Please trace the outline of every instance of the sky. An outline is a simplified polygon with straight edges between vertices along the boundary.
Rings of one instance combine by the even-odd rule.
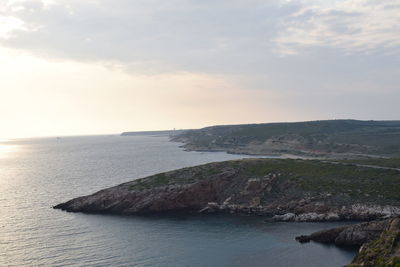
[[[400,0],[211,0],[0,0],[0,138],[118,133],[123,131],[197,128],[211,125],[350,118],[354,119],[399,120],[400,107]]]

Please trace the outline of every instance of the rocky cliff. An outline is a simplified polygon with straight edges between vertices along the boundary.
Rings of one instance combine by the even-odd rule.
[[[267,159],[247,159],[241,160],[213,163],[159,174],[136,180],[103,190],[88,196],[80,197],[58,205],[54,208],[75,212],[134,214],[177,211],[188,212],[219,212],[267,215],[275,220],[296,221],[369,220],[400,215],[400,171],[366,168],[355,166],[334,164],[313,160]]]
[[[307,236],[300,236],[295,239],[301,242],[307,242],[311,241],[334,244],[340,246],[360,246],[358,254],[353,261],[348,267],[400,267],[400,217],[396,218],[369,222],[348,226],[340,227],[332,229],[320,231]]]

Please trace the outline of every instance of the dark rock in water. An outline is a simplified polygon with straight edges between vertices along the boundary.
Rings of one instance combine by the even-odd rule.
[[[302,236],[298,236],[294,239],[301,243],[307,243],[311,241],[311,240],[310,236],[304,235],[300,235]]]
[[[327,230],[323,230],[312,234],[307,236],[303,235],[295,238],[297,240],[302,243],[312,241],[323,243],[335,243],[336,238],[340,235],[340,233],[346,229],[348,227],[337,227],[339,228],[335,228]]]
[[[341,246],[360,246],[365,243],[378,237],[387,226],[388,224],[388,220],[381,221],[373,221],[349,226],[339,227],[327,230],[323,230],[318,232],[313,233],[308,236],[302,236],[302,240],[308,238],[308,239],[316,242],[325,243],[332,243]]]
[[[362,266],[368,267],[383,266],[400,267],[400,218],[394,218],[380,221],[374,221],[320,231],[307,236],[303,235],[295,238],[302,243],[312,241],[324,243],[331,243],[340,246],[359,246],[361,247],[358,254],[349,266],[355,267]]]

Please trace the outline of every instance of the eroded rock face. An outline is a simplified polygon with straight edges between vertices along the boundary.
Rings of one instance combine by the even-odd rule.
[[[396,267],[400,266],[400,218],[388,220],[388,225],[380,235],[379,237],[368,242],[363,244],[360,249],[358,254],[353,261],[348,267],[362,267],[360,266],[369,267],[381,266],[384,267]]]
[[[214,163],[159,174],[136,180],[103,190],[88,196],[80,197],[58,205],[54,208],[75,212],[134,214],[175,211],[240,213],[273,216],[273,220],[280,221],[326,221],[349,220],[371,220],[392,217],[400,214],[400,207],[394,206],[371,204],[360,204],[359,200],[348,198],[345,205],[337,201],[341,195],[341,187],[322,189],[314,177],[308,178],[307,174],[318,171],[320,163],[307,161],[255,159]],[[297,169],[305,174],[301,176],[293,171]],[[304,168],[309,168],[311,172],[304,172]],[[335,174],[336,169],[332,169],[331,173]],[[350,168],[340,166],[334,168]],[[337,182],[336,177],[331,180]],[[358,170],[356,174],[361,175]]]
[[[311,213],[301,213],[297,214],[291,213],[287,213],[283,215],[276,215],[272,217],[272,220],[277,221],[289,221],[304,222],[308,222],[329,221],[336,221],[340,220],[340,217],[338,213],[331,212],[323,213],[309,212]]]
[[[99,213],[109,213],[132,214],[148,213],[172,211],[191,210],[199,210],[204,207],[210,202],[218,200],[219,193],[226,184],[226,180],[221,179],[210,181],[207,180],[188,185],[164,186],[159,186],[155,188],[140,190],[132,188],[136,185],[129,183],[121,185],[108,189],[103,190],[91,195],[74,199],[56,206],[53,208],[76,212]]]
[[[333,243],[340,246],[360,246],[366,242],[378,238],[381,233],[387,228],[389,224],[389,220],[385,220],[381,221],[373,221],[354,225],[335,228],[327,230],[318,231],[308,236],[303,236],[295,238],[302,242],[309,241],[314,241],[324,243]]]
[[[354,267],[375,267],[380,266],[395,267],[400,266],[400,218],[387,219],[380,221],[374,221],[348,226],[341,227],[320,231],[307,236],[300,236],[295,239],[302,243],[312,241],[324,243],[331,243],[340,246],[361,246],[358,254],[349,266]]]
[[[328,221],[351,220],[368,221],[372,220],[389,218],[400,215],[400,209],[397,207],[385,205],[384,206],[374,205],[356,204],[354,205],[338,207],[334,206],[329,206],[325,204],[315,203],[310,203],[312,204],[305,207],[300,204],[292,209],[295,213],[291,212],[284,214],[279,214],[272,217],[272,220],[277,221],[284,221],[307,222]]]

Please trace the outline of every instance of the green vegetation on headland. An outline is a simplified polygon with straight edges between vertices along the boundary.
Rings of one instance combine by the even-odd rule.
[[[400,235],[400,229],[398,224],[395,229],[388,229],[383,232],[380,237],[367,243],[360,251],[353,263],[347,266],[350,267],[372,266],[377,267],[400,267],[400,251],[399,247]]]
[[[380,169],[356,165],[349,162],[342,163],[317,160],[283,159],[245,159],[239,160],[211,163],[163,173],[136,180],[103,190],[88,196],[80,197],[58,205],[54,208],[75,212],[129,214],[138,214],[168,212],[199,212],[203,213],[222,212],[242,214],[253,214],[267,216],[273,220],[294,221],[370,220],[391,218],[400,215],[400,171],[391,169]],[[397,249],[399,233],[387,232],[386,223],[376,223],[369,227],[355,226],[350,231],[345,228],[337,230],[328,230],[328,238],[323,237],[322,240],[336,243],[337,237],[346,243],[361,245],[368,241],[374,242],[362,249],[352,266],[398,266]],[[363,265],[365,261],[382,264],[380,265]],[[381,239],[376,240],[379,233],[384,233]],[[332,233],[336,236],[332,238]]]
[[[173,137],[173,141],[183,142],[186,149],[191,150],[225,151],[231,153],[239,153],[260,155],[277,154],[290,154],[309,157],[319,157],[352,158],[374,156],[400,156],[400,121],[368,121],[346,120],[328,120],[326,121],[317,121],[286,123],[274,123],[238,125],[214,126],[196,130],[185,131]]]
[[[207,179],[211,176],[217,176],[228,170],[235,170],[237,176],[253,178],[262,177],[268,174],[279,174],[280,178],[277,185],[279,185],[261,199],[267,201],[271,198],[277,198],[286,197],[289,199],[295,199],[307,195],[316,197],[329,196],[329,200],[337,203],[344,204],[355,202],[387,205],[400,205],[400,172],[394,170],[378,169],[348,165],[333,164],[317,160],[281,159],[247,159],[243,160],[230,161],[213,163],[159,174],[143,179],[137,180],[135,184],[131,185],[130,189],[135,190],[145,190],[160,186],[189,184]]]
[[[97,193],[59,206],[75,211],[124,213],[141,213],[174,210],[187,210],[198,211],[206,207],[211,202],[215,203],[218,211],[225,212],[264,214],[278,215],[288,213],[295,214],[286,220],[317,220],[378,218],[398,211],[391,208],[388,212],[383,206],[400,207],[400,172],[396,170],[371,168],[354,165],[333,163],[319,160],[279,159],[244,159],[238,160],[212,163],[163,173],[132,181]],[[318,217],[296,217],[296,214],[306,214],[313,213],[322,215]],[[327,214],[336,214],[332,217],[326,218]]]
[[[400,267],[400,217],[383,220],[367,222],[348,226],[344,226],[312,233],[311,235],[301,236],[296,237],[296,240],[302,243],[313,241],[323,243],[329,243],[341,246],[359,246],[360,248],[358,254],[347,267]]]
[[[391,168],[400,169],[400,158],[369,158],[369,159],[349,160],[345,160],[340,162],[349,163],[351,163],[365,165],[375,166],[386,167]]]

